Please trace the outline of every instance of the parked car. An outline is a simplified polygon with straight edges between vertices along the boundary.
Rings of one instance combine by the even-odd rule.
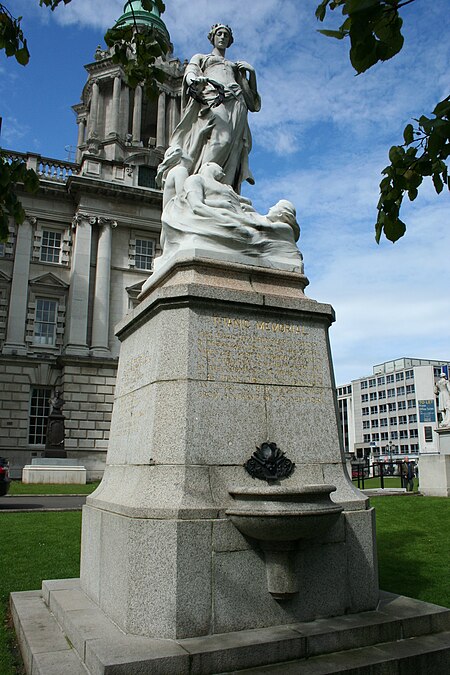
[[[9,465],[8,461],[4,458],[0,457],[0,497],[6,495],[9,489],[10,484],[9,471]]]

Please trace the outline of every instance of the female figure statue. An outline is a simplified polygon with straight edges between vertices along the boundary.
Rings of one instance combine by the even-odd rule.
[[[192,168],[190,173],[196,174],[204,163],[213,162],[222,167],[225,175],[224,182],[232,187],[239,195],[241,183],[245,180],[254,183],[248,164],[248,156],[251,149],[251,136],[247,118],[248,111],[256,112],[260,110],[261,103],[257,90],[255,71],[251,65],[243,61],[231,62],[225,58],[226,49],[233,43],[232,29],[223,24],[214,24],[208,36],[214,48],[209,55],[195,54],[186,68],[183,84],[183,101],[184,113],[172,136],[170,146],[180,146],[184,154],[192,158]]]
[[[442,416],[440,427],[450,427],[450,384],[444,371],[440,373],[440,379],[439,379],[435,386],[435,394],[438,395],[438,409]]]

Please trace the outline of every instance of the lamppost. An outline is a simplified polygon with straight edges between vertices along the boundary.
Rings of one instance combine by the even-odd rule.
[[[392,457],[393,453],[396,448],[396,446],[391,442],[390,442],[384,447],[384,452],[389,455],[389,469],[390,475],[393,475],[393,462]]]

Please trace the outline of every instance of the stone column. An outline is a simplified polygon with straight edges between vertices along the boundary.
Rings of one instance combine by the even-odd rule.
[[[96,222],[96,218],[84,213],[78,212],[73,219],[73,227],[75,231],[74,242],[71,265],[71,272],[66,329],[66,340],[65,353],[76,355],[88,355],[87,331],[89,296],[90,263],[91,253],[92,225]]]
[[[95,356],[110,356],[109,343],[109,315],[110,293],[111,255],[112,233],[112,228],[116,227],[117,223],[111,219],[99,218],[100,229],[97,254],[95,288],[93,312],[93,318],[91,348],[91,353]]]
[[[81,162],[81,147],[85,141],[86,121],[86,117],[78,117],[77,121],[78,129],[77,147],[76,156],[76,162],[79,163]]]
[[[96,135],[97,131],[98,106],[99,102],[99,86],[97,81],[95,80],[92,86],[92,93],[90,110],[89,119],[89,137],[92,137]]]
[[[114,79],[113,87],[112,110],[111,124],[109,134],[110,136],[119,135],[120,104],[121,92],[121,79],[118,74]]]
[[[178,122],[178,113],[177,98],[173,96],[169,101],[169,138],[170,138]]]
[[[28,300],[28,287],[31,252],[33,237],[33,226],[37,223],[36,218],[27,217],[23,223],[18,226],[11,289],[6,340],[2,350],[4,354],[17,354],[24,355],[27,351],[25,340],[25,334]]]
[[[166,95],[164,91],[161,91],[159,95],[158,101],[157,122],[157,135],[156,146],[160,148],[166,148],[166,123],[165,119],[166,113]]]
[[[128,85],[126,85],[123,90],[121,97],[121,113],[120,117],[121,131],[121,135],[125,140],[129,132],[129,93],[130,91]]]
[[[135,90],[134,97],[133,115],[132,136],[133,145],[139,144],[141,141],[141,130],[142,108],[142,89],[140,85],[138,85]]]

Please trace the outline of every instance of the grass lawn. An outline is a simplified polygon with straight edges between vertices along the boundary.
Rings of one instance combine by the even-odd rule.
[[[370,498],[377,515],[377,533],[380,585],[382,589],[450,607],[450,501],[444,498],[392,496]],[[17,675],[21,672],[13,650],[13,633],[7,626],[8,595],[11,591],[40,589],[42,579],[70,578],[79,576],[81,512],[6,513],[0,513],[1,542],[0,551],[0,675]]]
[[[12,647],[13,643],[13,632],[7,627],[7,612],[9,593],[13,591],[40,589],[43,579],[70,578],[79,576],[81,512],[8,513],[4,512],[0,514],[1,543],[0,548],[0,675],[16,675],[21,672],[18,667]]]
[[[8,495],[33,495],[72,494],[89,494],[94,491],[99,484],[100,481],[88,483],[84,485],[44,484],[25,484],[19,481],[14,480],[11,483]]]
[[[450,502],[449,498],[396,496],[388,497],[371,497],[370,502],[376,509],[380,587],[384,590],[390,591],[445,606],[450,608]]]

